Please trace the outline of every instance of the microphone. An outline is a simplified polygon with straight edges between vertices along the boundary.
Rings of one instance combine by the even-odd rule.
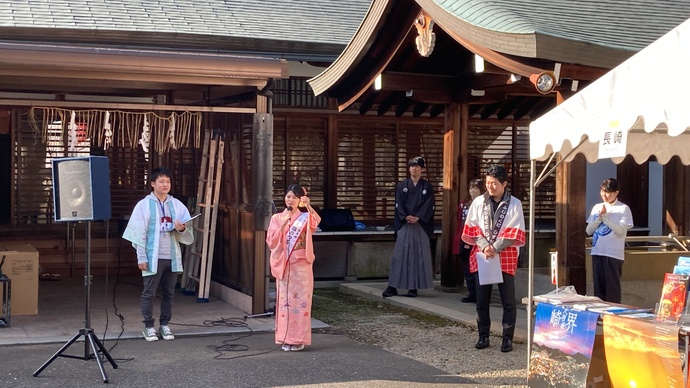
[[[289,223],[291,218],[291,214],[287,214],[285,218],[286,222],[286,224]],[[293,209],[292,206],[287,206],[287,208],[286,209],[291,213]]]
[[[689,251],[685,244],[678,240],[674,233],[669,233],[668,238],[672,239],[673,240],[685,251]]]

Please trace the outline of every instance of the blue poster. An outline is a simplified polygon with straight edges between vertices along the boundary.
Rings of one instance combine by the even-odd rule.
[[[586,311],[575,310],[567,306],[540,303],[536,310],[535,324],[529,371],[528,387],[585,387],[591,360],[594,341],[596,333],[598,314]]]

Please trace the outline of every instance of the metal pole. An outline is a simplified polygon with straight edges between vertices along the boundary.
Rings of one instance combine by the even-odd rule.
[[[86,236],[85,269],[84,281],[85,291],[85,314],[84,329],[91,329],[90,318],[90,306],[91,298],[90,291],[91,287],[90,260],[91,225],[91,221],[86,221]],[[91,356],[90,350],[92,346],[89,336],[85,336],[84,343],[85,350],[84,354],[84,358],[87,359]],[[97,353],[92,356],[98,357]]]
[[[535,226],[535,191],[537,186],[535,182],[536,164],[536,160],[532,159],[530,169],[530,193],[529,202],[530,200],[529,215],[528,264],[528,294],[527,317],[527,361],[528,371],[530,363],[533,334],[532,328],[533,322],[533,304],[534,264],[534,242],[536,229]]]

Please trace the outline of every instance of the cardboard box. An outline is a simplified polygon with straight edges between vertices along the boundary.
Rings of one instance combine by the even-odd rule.
[[[33,315],[38,314],[38,305],[39,255],[37,250],[31,244],[0,244],[0,262],[5,255],[4,265],[2,267],[2,273],[11,279],[11,315]],[[0,287],[0,301],[2,298],[2,290]]]

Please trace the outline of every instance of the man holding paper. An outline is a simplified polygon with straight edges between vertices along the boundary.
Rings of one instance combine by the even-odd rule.
[[[507,171],[502,165],[493,165],[488,167],[485,173],[486,192],[481,196],[475,198],[469,209],[466,222],[463,230],[462,241],[474,246],[470,255],[470,273],[480,272],[475,276],[476,286],[476,305],[479,340],[474,347],[478,349],[488,348],[491,322],[489,307],[493,284],[498,283],[503,309],[503,338],[501,352],[509,352],[513,350],[512,341],[515,329],[516,317],[515,285],[514,278],[518,262],[519,248],[525,244],[525,224],[521,201],[514,197],[506,190],[507,182]]]
[[[184,225],[192,219],[187,208],[177,199],[170,195],[172,174],[167,168],[157,167],[151,171],[149,178],[152,192],[138,202],[133,211],[122,237],[131,242],[136,251],[137,264],[142,273],[143,285],[140,307],[144,322],[143,334],[146,341],[158,341],[158,334],[165,340],[171,340],[175,338],[169,326],[172,315],[172,308],[174,295],[179,273],[183,270],[180,244],[191,245],[194,241],[193,229]],[[154,326],[153,307],[156,291],[160,286],[161,292],[159,330],[157,334]]]

